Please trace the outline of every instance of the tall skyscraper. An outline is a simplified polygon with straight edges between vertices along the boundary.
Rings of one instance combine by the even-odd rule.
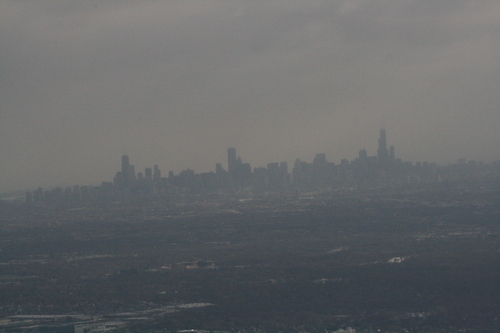
[[[128,185],[129,185],[133,184],[136,180],[136,177],[134,165],[129,165],[128,173],[127,177],[128,181]]]
[[[153,178],[153,173],[151,168],[145,168],[145,171],[144,176],[147,181],[151,181]]]
[[[154,165],[153,180],[158,181],[161,179],[161,173],[160,169],[159,169],[157,164]]]
[[[287,162],[280,162],[280,171],[279,176],[280,180],[280,186],[285,186],[289,185],[289,181],[288,166]]]
[[[237,159],[236,154],[236,149],[231,147],[230,149],[229,147],[227,151],[228,155],[228,171],[230,175],[234,175],[236,170]]]
[[[381,129],[380,132],[380,137],[378,141],[378,148],[377,155],[379,159],[380,162],[383,162],[387,160],[388,154],[387,144],[386,137],[386,133],[385,129]]]

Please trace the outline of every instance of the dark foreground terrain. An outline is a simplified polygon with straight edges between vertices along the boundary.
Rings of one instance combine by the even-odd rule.
[[[0,331],[63,331],[66,323],[79,322],[74,331],[125,330],[143,332],[156,330],[173,331],[188,329],[277,332],[326,332],[351,327],[357,331],[422,332],[500,332],[500,196],[498,190],[454,189],[429,189],[314,193],[306,197],[278,195],[243,197],[219,195],[135,204],[110,204],[106,206],[75,209],[50,209],[46,207],[12,207],[3,203],[0,225],[0,315]],[[60,315],[65,324],[44,324],[41,315]]]

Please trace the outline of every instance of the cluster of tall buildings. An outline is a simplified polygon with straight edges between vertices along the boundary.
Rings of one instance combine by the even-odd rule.
[[[250,163],[246,163],[236,154],[236,149],[232,147],[227,149],[227,168],[225,169],[222,163],[217,163],[214,172],[196,174],[193,170],[187,169],[176,175],[170,171],[167,177],[161,177],[161,172],[157,165],[136,174],[134,166],[129,163],[129,158],[126,154],[122,156],[122,168],[114,177],[114,185],[116,189],[133,192],[148,193],[182,190],[206,190],[244,188],[250,188],[268,190],[280,190],[292,188],[301,189],[308,189],[312,188],[386,182],[409,182],[422,179],[431,179],[436,177],[436,164],[427,163],[414,165],[410,162],[403,162],[395,157],[395,150],[393,146],[387,147],[386,131],[382,128],[378,142],[378,148],[376,156],[369,156],[366,150],[360,150],[358,158],[352,161],[343,160],[337,165],[328,161],[325,153],[317,153],[312,163],[296,159],[290,172],[287,162],[280,162],[268,163],[266,167],[256,167],[252,169]]]
[[[76,186],[63,189],[59,187],[46,192],[40,188],[26,194],[26,202],[73,202],[121,200],[125,198],[170,195],[175,194],[246,189],[261,191],[305,190],[334,187],[375,186],[386,184],[403,184],[434,181],[438,181],[443,177],[463,177],[469,171],[483,170],[473,160],[465,165],[465,160],[454,166],[439,169],[434,163],[416,163],[406,162],[396,157],[394,146],[387,147],[386,131],[382,128],[378,141],[377,155],[369,156],[366,150],[360,150],[357,158],[351,161],[344,159],[338,164],[328,161],[325,153],[317,153],[312,162],[296,159],[290,171],[287,162],[279,162],[269,163],[265,166],[252,168],[250,164],[243,161],[237,154],[235,148],[227,148],[227,169],[220,163],[215,164],[215,172],[196,173],[190,169],[183,170],[177,175],[170,171],[167,176],[163,176],[158,166],[145,168],[144,172],[137,172],[126,154],[122,156],[121,170],[116,173],[112,182],[104,182],[99,186]]]
[[[145,168],[144,173],[138,172],[136,176],[134,165],[130,164],[128,155],[123,155],[121,163],[121,171],[117,172],[113,180],[114,184],[117,188],[129,188],[138,182],[141,183],[147,182],[150,183],[154,181],[157,182],[161,179],[161,172],[158,167],[158,165],[154,165],[154,169],[150,168]]]

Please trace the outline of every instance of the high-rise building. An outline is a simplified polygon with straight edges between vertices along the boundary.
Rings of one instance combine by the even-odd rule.
[[[312,173],[312,178],[315,185],[323,185],[327,183],[329,178],[328,173],[326,155],[325,153],[317,153],[313,161],[312,169],[313,175]]]
[[[317,153],[313,161],[313,164],[316,166],[322,166],[326,164],[327,163],[326,158],[326,154],[324,153]]]
[[[216,173],[217,175],[221,175],[225,173],[225,170],[223,168],[221,163],[216,163]]]
[[[363,149],[359,151],[358,155],[359,159],[366,159],[368,157],[366,149]]]
[[[153,173],[151,168],[145,168],[145,172],[144,174],[145,180],[150,181],[153,179]]]
[[[229,147],[227,151],[228,155],[228,170],[229,174],[233,176],[235,174],[236,170],[237,159],[236,154],[236,149],[231,147],[230,149]]]
[[[132,184],[136,181],[136,177],[134,165],[129,165],[127,178],[128,182],[127,186]]]
[[[380,162],[384,162],[386,161],[389,154],[388,153],[386,137],[386,133],[385,129],[381,129],[380,132],[380,137],[378,141],[378,147],[377,155],[379,159]]]
[[[297,184],[301,182],[303,178],[302,169],[302,164],[300,159],[298,158],[297,158],[294,163],[294,165],[292,171],[292,177],[293,183],[295,183]]]
[[[159,181],[161,178],[161,172],[159,168],[158,169],[158,165],[155,164],[154,167],[153,176],[153,178],[155,181]]]
[[[285,186],[289,185],[289,181],[288,166],[287,162],[280,162],[280,167],[279,165],[280,170],[279,175],[280,186]]]
[[[278,187],[279,185],[279,171],[280,173],[279,163],[268,163],[267,166],[267,175],[269,186],[274,187]]]

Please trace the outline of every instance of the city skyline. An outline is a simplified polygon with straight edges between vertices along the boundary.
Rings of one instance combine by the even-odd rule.
[[[115,157],[125,151],[134,160],[136,171],[158,164],[163,170],[172,170],[177,173],[189,167],[198,172],[212,171],[216,163],[225,161],[227,147],[235,147],[244,159],[256,166],[264,166],[271,161],[286,161],[290,164],[298,157],[310,162],[319,151],[336,164],[343,158],[353,160],[361,148],[375,156],[378,147],[375,137],[379,128],[386,128],[389,140],[397,147],[397,155],[406,161],[432,161],[441,165],[463,159],[490,162],[500,159],[500,96],[498,92],[500,73],[500,4],[496,1],[466,1],[446,0],[431,2],[390,0],[382,2],[356,1],[291,3],[284,1],[256,3],[208,1],[144,1],[133,3],[112,0],[104,3],[97,1],[83,2],[74,0],[22,1],[7,0],[0,3],[0,69],[0,191],[80,184],[96,184],[111,177],[116,167]]]
[[[158,194],[160,189],[180,187],[186,186],[195,191],[202,189],[208,190],[249,187],[257,189],[285,190],[290,188],[303,189],[360,185],[415,183],[422,181],[440,182],[441,174],[437,168],[443,167],[431,161],[415,162],[403,160],[397,156],[395,146],[387,142],[387,130],[379,129],[378,148],[375,154],[371,154],[365,148],[358,151],[357,157],[350,159],[343,158],[339,163],[335,163],[329,159],[325,153],[315,153],[315,158],[309,161],[296,157],[292,163],[285,161],[271,161],[263,165],[255,165],[238,155],[236,148],[232,147],[227,149],[227,157],[225,162],[217,162],[212,170],[195,170],[189,167],[176,172],[167,168],[162,175],[162,169],[157,165],[136,168],[130,161],[129,155],[125,152],[121,157],[121,166],[112,179],[102,179],[96,187],[112,188],[116,195],[123,190],[144,191]],[[94,186],[90,184],[77,184],[73,183],[60,186],[49,186],[53,193],[65,189],[66,196],[71,196],[72,191],[80,192],[80,185],[87,190]],[[456,161],[460,164],[471,164],[475,168],[484,161],[466,160],[462,158]],[[37,185],[38,189],[33,191],[34,196],[42,197],[47,189]]]

